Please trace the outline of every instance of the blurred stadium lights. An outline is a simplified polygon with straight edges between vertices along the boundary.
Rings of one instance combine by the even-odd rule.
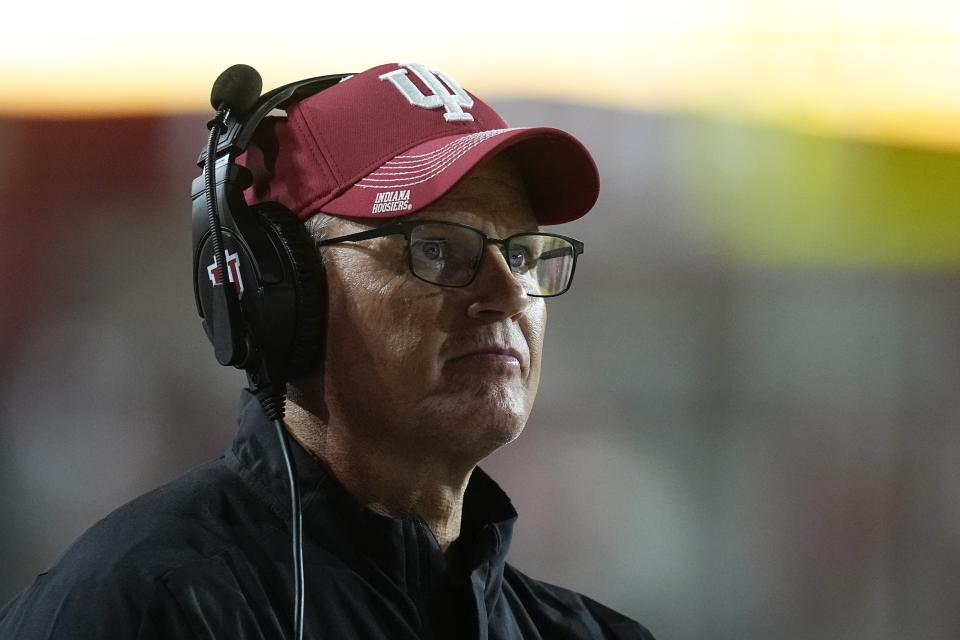
[[[267,88],[310,75],[359,70],[387,60],[424,61],[444,69],[482,95],[549,98],[629,109],[717,115],[736,120],[760,121],[826,135],[947,149],[960,149],[960,3],[926,0],[899,2],[868,0],[679,0],[671,2],[600,0],[573,9],[497,0],[479,6],[424,2],[409,6],[377,0],[359,5],[293,1],[280,4],[168,2],[152,11],[125,0],[96,0],[80,3],[19,2],[7,9],[0,30],[0,116],[72,117],[194,112],[204,110],[211,81],[227,65],[242,61],[260,69]]]

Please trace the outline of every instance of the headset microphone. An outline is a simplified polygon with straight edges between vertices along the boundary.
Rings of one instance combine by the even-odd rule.
[[[262,85],[261,75],[253,68],[244,64],[236,64],[223,71],[213,85],[211,92],[211,105],[218,112],[225,108],[230,109],[236,116],[243,116],[252,108],[260,96]]]

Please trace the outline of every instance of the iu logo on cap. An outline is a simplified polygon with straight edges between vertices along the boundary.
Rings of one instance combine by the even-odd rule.
[[[471,108],[475,102],[458,83],[446,74],[436,70],[430,71],[424,64],[407,64],[400,69],[380,75],[380,80],[389,80],[413,106],[429,109],[436,109],[441,107],[445,109],[444,117],[445,121],[474,121],[473,115],[464,112],[462,108]],[[407,69],[413,72],[433,92],[428,97],[407,77]]]
[[[227,269],[229,282],[234,283],[238,295],[242,296],[244,289],[242,279],[239,268],[239,259],[237,253],[231,253],[227,252]],[[215,261],[207,267],[208,276],[213,286],[222,285],[222,278]]]

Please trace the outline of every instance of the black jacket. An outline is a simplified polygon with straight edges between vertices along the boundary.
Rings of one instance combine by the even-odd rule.
[[[228,453],[121,507],[84,533],[54,566],[0,610],[0,638],[29,640],[217,638],[227,640],[280,639],[292,636],[292,583],[289,496],[282,456],[272,427],[254,397],[245,391],[237,437]],[[378,515],[362,507],[314,460],[291,440],[302,492],[306,586],[306,637],[316,639],[508,639],[653,638],[641,625],[579,594],[529,578],[505,562],[516,513],[503,491],[479,469],[474,472],[466,493],[461,535],[447,560],[425,522],[415,515],[398,519]]]

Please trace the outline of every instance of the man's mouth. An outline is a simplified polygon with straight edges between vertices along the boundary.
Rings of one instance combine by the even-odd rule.
[[[485,346],[469,350],[449,358],[447,362],[453,364],[470,364],[481,367],[485,366],[494,368],[501,367],[514,367],[519,369],[523,367],[523,358],[519,351],[507,346]]]

